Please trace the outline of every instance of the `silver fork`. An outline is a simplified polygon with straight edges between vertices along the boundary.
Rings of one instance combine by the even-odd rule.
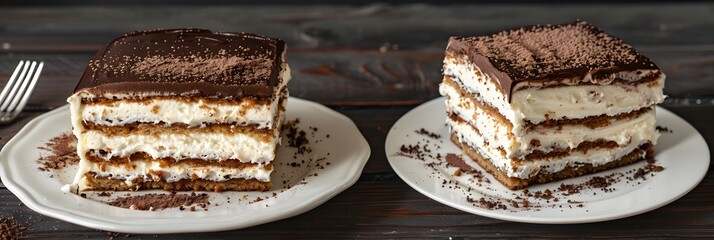
[[[20,61],[20,62],[11,76],[7,84],[0,94],[0,124],[6,124],[12,122],[24,108],[34,89],[44,64],[43,62],[39,62],[39,64],[35,61]]]

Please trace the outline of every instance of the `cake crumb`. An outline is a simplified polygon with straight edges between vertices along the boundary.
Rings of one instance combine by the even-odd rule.
[[[310,146],[310,142],[306,135],[308,134],[303,130],[298,127],[298,123],[299,125],[301,119],[297,118],[291,121],[287,121],[284,127],[287,132],[286,134],[288,142],[288,147],[295,148],[297,149],[297,155],[302,155],[313,152],[313,150]],[[311,128],[312,130],[317,131],[317,128]],[[293,156],[294,158],[297,156]]]
[[[441,135],[428,131],[424,128],[422,128],[418,130],[415,130],[416,133],[422,135],[429,137],[433,139],[437,139],[441,138]]]
[[[101,197],[109,197],[113,194],[110,192],[103,191],[103,192],[98,193],[97,195]]]
[[[508,209],[506,205],[504,205],[501,201],[495,200],[487,200],[483,197],[477,200],[467,197],[467,201],[475,206],[477,206],[488,209],[493,210],[495,209],[506,210]]]
[[[657,125],[656,127],[655,127],[658,132],[663,133],[670,133],[674,132],[670,129],[666,127]]]

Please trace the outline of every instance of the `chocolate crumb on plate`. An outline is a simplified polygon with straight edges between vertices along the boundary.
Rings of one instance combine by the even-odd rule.
[[[507,206],[500,201],[496,200],[497,201],[491,200],[487,200],[483,197],[478,200],[477,200],[467,197],[467,201],[475,206],[479,206],[483,208],[490,209],[496,209],[507,210]]]
[[[428,131],[424,128],[421,128],[421,129],[414,131],[418,134],[422,135],[427,136],[433,139],[437,139],[441,138],[441,135]]]
[[[306,132],[298,127],[298,123],[299,125],[301,119],[297,118],[293,120],[287,121],[284,127],[287,133],[286,134],[288,143],[287,146],[298,149],[296,155],[301,155],[309,153],[314,150],[310,147],[310,140],[306,136]],[[314,131],[317,131],[317,128],[314,128]]]
[[[657,131],[661,133],[671,133],[674,132],[670,129],[666,127],[657,125],[656,128]]]
[[[560,183],[558,187],[550,189],[543,189],[533,190],[525,189],[519,192],[511,192],[512,196],[505,196],[497,194],[489,179],[482,170],[473,167],[467,163],[463,156],[455,153],[439,152],[439,146],[444,142],[430,141],[430,136],[424,135],[424,138],[419,139],[415,142],[404,143],[394,155],[407,157],[413,160],[424,162],[424,166],[433,170],[433,174],[428,178],[435,178],[443,189],[461,189],[466,199],[472,206],[489,210],[528,211],[540,211],[545,208],[585,208],[587,201],[582,201],[578,198],[591,194],[595,195],[599,192],[607,193],[617,190],[612,186],[626,177],[629,181],[639,177],[644,180],[647,174],[662,170],[661,166],[654,165],[654,161],[648,161],[647,165],[626,173],[618,172],[605,175],[594,175],[577,182],[572,181]],[[421,135],[420,130],[415,130]]]
[[[408,144],[410,145],[402,145],[400,148],[400,152],[397,153],[397,155],[412,157],[423,161],[424,160],[424,155],[422,151],[422,147],[418,144],[414,145]]]
[[[646,180],[646,175],[655,172],[660,172],[664,170],[664,167],[654,164],[654,162],[648,162],[644,167],[638,168],[635,172],[632,177],[632,179],[639,179]]]
[[[64,133],[51,139],[43,146],[38,148],[49,152],[49,154],[42,156],[37,159],[37,164],[38,162],[41,166],[37,168],[42,171],[46,171],[62,169],[70,165],[75,165],[80,161],[76,151],[77,138],[70,132],[68,133]]]

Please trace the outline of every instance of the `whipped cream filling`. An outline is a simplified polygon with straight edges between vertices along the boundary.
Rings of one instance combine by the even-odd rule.
[[[445,57],[443,73],[446,76],[453,76],[451,79],[461,86],[467,93],[472,94],[476,100],[487,105],[495,108],[507,119],[514,124],[523,119],[517,119],[515,114],[512,110],[506,94],[501,91],[500,84],[496,78],[485,74],[474,64],[470,64],[470,60],[464,56],[462,57]]]
[[[189,135],[181,134],[136,135],[108,136],[96,131],[86,131],[79,139],[79,144],[84,150],[95,149],[106,150],[105,158],[118,157],[125,157],[138,152],[144,152],[155,158],[173,158],[179,160],[189,158],[199,158],[209,160],[237,159],[242,162],[265,163],[272,161],[275,157],[275,151],[280,141],[279,132],[269,141],[265,142],[249,134],[239,133],[235,134],[207,133],[193,133]]]
[[[444,75],[454,76],[454,81],[477,100],[496,109],[513,124],[514,132],[519,132],[524,126],[526,121],[535,124],[542,122],[548,119],[577,119],[592,116],[605,115],[612,116],[661,103],[664,99],[663,91],[665,75],[661,73],[655,81],[632,85],[617,83],[609,85],[578,85],[541,88],[538,83],[521,82],[512,94],[510,103],[505,93],[503,93],[496,77],[485,74],[465,56],[459,57],[447,57],[444,61]],[[618,74],[628,76],[639,71],[629,71]],[[585,78],[576,82],[587,82]],[[639,70],[643,73],[648,70]]]
[[[480,154],[492,162],[497,168],[508,176],[523,179],[527,179],[537,174],[541,171],[551,172],[552,173],[561,171],[568,167],[579,167],[585,164],[591,164],[595,167],[603,165],[617,160],[630,153],[641,145],[651,141],[642,138],[638,141],[633,141],[615,148],[600,148],[590,149],[586,152],[574,151],[564,156],[552,157],[542,159],[520,162],[520,164],[514,164],[511,159],[503,157],[498,150],[488,145],[488,143],[470,124],[463,122],[457,122],[447,118],[447,124],[451,132],[454,132],[460,142],[464,143],[475,150]]]
[[[100,104],[92,104],[84,106],[81,110],[82,121],[109,126],[120,126],[136,122],[157,124],[162,123],[168,124],[181,123],[193,127],[214,123],[230,123],[240,125],[255,125],[259,128],[272,128],[275,124],[273,119],[278,109],[279,97],[268,104],[255,104],[250,100],[243,100],[237,105],[217,104],[207,103],[202,100],[190,102],[168,99],[151,99],[140,102],[115,102],[110,105]]]
[[[101,167],[96,163],[86,161],[80,164],[80,169],[84,172],[92,172],[97,173],[97,177],[106,177],[114,179],[121,179],[129,186],[133,186],[133,179],[141,178],[145,181],[156,181],[163,180],[167,182],[175,182],[184,179],[192,179],[194,176],[200,179],[212,181],[225,181],[233,179],[255,179],[264,182],[269,182],[271,173],[273,168],[266,168],[266,164],[259,164],[252,166],[241,168],[229,168],[209,166],[197,167],[193,167],[187,164],[179,164],[168,167],[162,167],[159,162],[133,161],[130,168],[125,165],[108,165]],[[85,182],[86,180],[82,179],[79,183],[80,191],[87,188]],[[158,171],[161,175],[155,175]]]
[[[279,109],[279,102],[282,97],[281,93],[291,78],[290,69],[286,66],[282,72],[282,80],[276,90],[275,98],[268,104],[257,104],[251,99],[242,100],[237,104],[224,104],[208,103],[200,99],[195,102],[190,102],[168,99],[150,99],[141,102],[121,101],[108,104],[80,104],[82,98],[91,98],[98,97],[82,91],[71,96],[67,101],[73,104],[72,115],[78,117],[81,121],[110,126],[121,126],[126,124],[138,122],[147,123],[158,123],[162,122],[168,124],[179,123],[194,127],[201,126],[207,123],[230,123],[240,125],[256,125],[260,128],[272,128],[280,122],[274,122],[274,117]],[[107,95],[102,97],[126,98],[130,95]]]
[[[664,98],[663,91],[665,76],[661,75],[653,82],[641,83],[634,85],[615,83],[608,85],[594,85],[568,86],[544,88],[527,88],[519,90],[513,93],[511,106],[517,117],[533,123],[539,123],[551,119],[577,119],[604,114],[610,116],[626,113],[663,102]]]
[[[659,134],[654,127],[656,120],[654,108],[636,118],[617,120],[611,120],[609,125],[593,129],[582,125],[564,125],[556,128],[540,127],[531,130],[515,129],[511,132],[507,126],[480,107],[476,106],[469,97],[463,96],[459,90],[448,84],[440,84],[440,94],[447,96],[446,104],[448,112],[454,113],[473,127],[480,133],[482,139],[488,142],[491,147],[504,149],[507,158],[516,159],[522,159],[527,155],[535,151],[550,152],[554,150],[571,149],[584,142],[591,142],[599,140],[613,141],[620,145],[625,145],[631,141],[656,143]],[[539,144],[535,146],[529,143],[533,140],[538,140]]]

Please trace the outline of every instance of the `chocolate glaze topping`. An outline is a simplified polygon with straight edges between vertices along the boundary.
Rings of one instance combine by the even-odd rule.
[[[574,78],[582,79],[590,75],[587,82],[591,84],[608,84],[616,77],[616,73],[625,71],[648,70],[658,70],[657,66],[623,41],[604,32],[600,29],[583,21],[577,21],[569,24],[559,25],[533,26],[504,31],[489,36],[467,37],[456,36],[451,37],[446,52],[458,55],[465,55],[486,74],[498,78],[503,91],[508,96],[509,102],[514,86],[520,82],[532,82]]]
[[[77,92],[84,90],[97,95],[107,94],[144,93],[228,99],[273,97],[281,80],[280,75],[284,61],[285,43],[281,40],[248,33],[214,32],[202,29],[170,29],[132,32],[114,40],[92,58],[75,90]]]

